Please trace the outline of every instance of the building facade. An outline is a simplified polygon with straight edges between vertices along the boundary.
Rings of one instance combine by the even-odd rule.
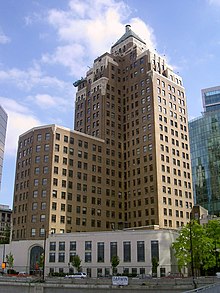
[[[61,127],[54,125],[45,126],[34,128],[20,136],[18,148],[14,196],[13,209],[13,240],[43,238],[50,232],[55,233],[60,233],[76,231],[90,231],[110,229],[116,221],[114,215],[106,217],[106,211],[114,212],[114,202],[106,203],[107,197],[104,193],[105,187],[105,182],[102,177],[105,164],[102,156],[105,151],[105,144],[103,140],[96,138]]]
[[[72,273],[77,271],[72,264],[73,256],[78,255],[81,260],[81,268],[83,272],[86,272],[89,277],[96,277],[112,275],[112,269],[111,260],[113,256],[118,256],[120,260],[119,264],[117,268],[117,273],[122,274],[152,274],[152,259],[156,258],[160,264],[157,268],[157,276],[164,276],[171,272],[178,272],[177,264],[171,247],[172,243],[176,238],[178,234],[176,231],[167,229],[149,230],[140,230],[130,229],[126,231],[92,232],[71,233],[57,234],[50,234],[46,240],[33,240],[13,241],[5,247],[5,255],[11,252],[14,257],[14,269],[19,272],[23,271],[33,274],[39,273],[40,268],[39,263],[40,256],[45,246],[45,277],[52,273]]]
[[[11,219],[12,211],[9,207],[8,205],[0,205],[0,239],[2,242],[7,241],[5,242],[9,242],[11,225]]]
[[[0,106],[0,188],[1,186],[2,175],[3,165],[4,152],[5,144],[6,135],[7,121],[8,117],[7,114],[4,109]]]
[[[196,204],[203,206],[212,215],[220,216],[220,151],[219,153],[220,145],[220,87],[214,87],[202,90],[204,112],[202,116],[189,122],[189,127],[191,151],[193,186]]]
[[[90,231],[120,229],[135,227],[148,227],[157,225],[161,228],[175,229],[184,225],[189,221],[193,201],[187,115],[185,91],[180,77],[173,72],[161,56],[148,50],[147,45],[131,30],[130,26],[126,26],[126,33],[111,47],[111,53],[106,53],[96,59],[91,69],[86,73],[86,77],[73,83],[77,88],[75,107],[75,131],[53,125],[35,128],[20,136],[17,157],[13,215],[13,240],[44,238],[48,231],[59,232]]]
[[[110,191],[114,190],[119,200],[118,204],[123,206],[123,227],[130,227],[156,224],[162,227],[171,227],[176,228],[186,223],[189,218],[189,212],[192,207],[193,201],[187,115],[185,90],[183,86],[181,77],[174,73],[163,58],[154,52],[149,51],[146,44],[131,30],[130,26],[126,26],[126,33],[112,46],[110,54],[106,53],[95,60],[92,68],[87,72],[86,77],[74,83],[79,88],[76,95],[75,116],[75,130],[106,140],[106,150],[105,159],[107,164],[106,175],[106,182],[109,187]]]

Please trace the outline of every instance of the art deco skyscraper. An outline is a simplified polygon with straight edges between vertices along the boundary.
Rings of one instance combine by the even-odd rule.
[[[102,154],[106,162],[105,176],[109,194],[113,192],[118,201],[118,208],[122,207],[122,227],[145,226],[157,224],[161,227],[171,227],[176,228],[187,222],[189,218],[189,213],[193,203],[193,197],[191,188],[191,173],[187,115],[185,91],[183,86],[181,77],[173,72],[162,57],[147,49],[147,44],[132,31],[129,25],[127,25],[125,34],[112,46],[110,54],[106,53],[95,60],[93,66],[87,73],[85,78],[80,80],[74,84],[79,87],[76,96],[75,119],[75,129],[81,132],[104,139],[106,143],[106,154]]]
[[[74,131],[53,125],[35,128],[20,136],[19,140],[15,186],[13,222],[14,240],[43,238],[46,231],[61,232],[106,230],[139,227],[177,228],[188,222],[193,200],[191,185],[191,173],[186,99],[181,77],[173,72],[162,57],[147,48],[147,44],[132,31],[127,24],[125,33],[112,47],[110,53],[105,53],[96,59],[84,78],[73,83],[77,88],[75,107]]]

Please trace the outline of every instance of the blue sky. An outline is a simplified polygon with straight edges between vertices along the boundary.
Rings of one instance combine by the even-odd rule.
[[[34,126],[53,123],[73,129],[73,121],[75,90],[71,83],[83,76],[95,58],[105,52],[110,50],[111,45],[123,34],[125,25],[130,23],[132,29],[149,44],[150,48],[156,49],[158,53],[165,56],[176,72],[182,76],[188,99],[188,113],[190,119],[200,116],[202,111],[201,92],[202,88],[220,85],[220,0],[126,0],[122,1],[112,0],[86,0],[82,1],[74,0],[49,0],[45,1],[35,0],[9,0],[0,2],[0,103],[8,114],[8,125],[1,192],[0,193],[0,203],[12,206],[16,152],[18,136]]]

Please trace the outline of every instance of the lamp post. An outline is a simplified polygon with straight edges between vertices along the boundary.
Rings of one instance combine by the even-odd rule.
[[[190,233],[190,247],[191,263],[191,267],[193,282],[195,290],[197,287],[194,277],[195,277],[194,272],[194,260],[193,249],[192,234],[192,224],[191,219],[189,223]]]
[[[218,267],[218,257],[219,251],[220,249],[218,248],[217,247],[217,243],[216,242],[217,242],[215,238],[215,274],[217,273]]]
[[[46,252],[45,254],[46,250],[46,231],[45,229],[44,236],[43,251],[43,259],[42,274],[42,280],[45,281],[45,262]]]

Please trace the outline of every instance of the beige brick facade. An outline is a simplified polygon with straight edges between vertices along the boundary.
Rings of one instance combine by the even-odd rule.
[[[157,225],[161,228],[177,228],[189,221],[189,216],[193,203],[187,112],[185,91],[180,77],[171,70],[164,59],[157,54],[148,50],[145,43],[132,32],[127,25],[125,34],[111,49],[111,54],[106,53],[94,60],[93,67],[87,72],[86,77],[73,84],[78,87],[75,106],[75,131],[53,125],[36,128],[20,136],[18,150],[13,215],[14,239],[43,238],[45,231],[62,232],[106,230]]]

